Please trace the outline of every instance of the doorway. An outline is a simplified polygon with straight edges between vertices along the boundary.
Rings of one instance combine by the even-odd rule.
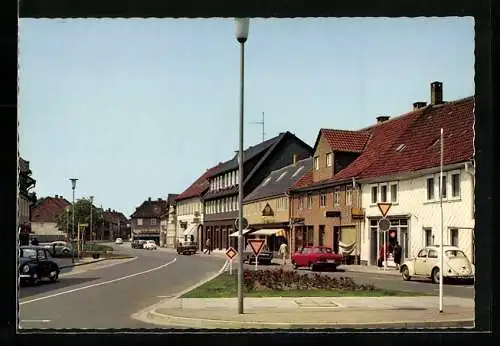
[[[340,231],[340,227],[338,226],[334,226],[333,229],[333,244],[332,249],[333,247],[333,252],[337,254],[339,253],[339,249]]]

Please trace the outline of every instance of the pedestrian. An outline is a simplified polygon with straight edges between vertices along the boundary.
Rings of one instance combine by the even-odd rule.
[[[280,245],[280,247],[278,253],[278,254],[282,256],[283,265],[285,265],[287,264],[288,252],[288,246],[286,240]]]
[[[395,263],[397,268],[399,269],[401,263],[402,249],[398,242],[396,241],[393,251],[394,263]]]
[[[208,253],[210,256],[211,252],[211,245],[210,238],[207,238],[206,243],[206,247],[204,253]]]
[[[39,245],[39,241],[38,241],[37,237],[34,237],[31,242],[32,247],[33,246],[37,246]]]

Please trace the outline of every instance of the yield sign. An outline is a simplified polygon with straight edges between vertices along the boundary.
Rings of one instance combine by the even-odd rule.
[[[237,255],[237,251],[233,248],[231,247],[225,252],[227,253],[225,253],[227,257],[231,260]]]
[[[386,217],[387,214],[392,204],[390,203],[378,203],[378,207],[382,215],[382,217]]]
[[[250,239],[249,238],[248,243],[252,249],[253,252],[255,256],[258,256],[262,249],[265,241],[263,240],[265,239]]]

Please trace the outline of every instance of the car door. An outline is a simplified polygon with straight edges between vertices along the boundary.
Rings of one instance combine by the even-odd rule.
[[[305,252],[309,249],[303,248],[298,250],[295,257],[295,261],[297,266],[303,266],[304,264],[304,260]]]
[[[438,252],[436,249],[429,249],[427,257],[426,265],[425,270],[426,270],[425,274],[426,276],[430,276],[433,268],[437,265],[438,267],[439,265]]]
[[[38,274],[40,277],[44,277],[48,276],[49,269],[49,265],[48,265],[46,249],[38,249],[37,252],[37,261],[39,270]]]
[[[417,255],[417,256],[414,263],[415,274],[418,275],[426,275],[427,259],[428,250],[424,248],[425,249],[421,249]]]

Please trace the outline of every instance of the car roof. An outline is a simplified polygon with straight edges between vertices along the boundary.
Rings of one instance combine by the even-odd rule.
[[[443,245],[443,249],[446,250],[462,250],[459,247],[450,245]],[[439,249],[440,247],[440,245],[431,245],[424,248],[429,249]]]

